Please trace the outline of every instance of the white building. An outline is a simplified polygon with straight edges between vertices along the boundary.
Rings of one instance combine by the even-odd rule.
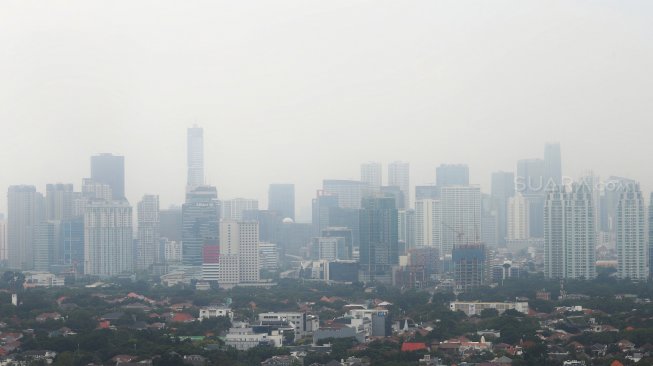
[[[230,220],[220,222],[220,251],[218,281],[221,286],[232,286],[240,284],[261,282],[260,281],[259,232],[257,222],[241,222]]]
[[[226,317],[233,321],[233,313],[231,309],[226,307],[208,306],[210,307],[203,307],[199,309],[199,320],[207,319],[211,318],[220,317]]]
[[[596,237],[592,191],[588,184],[574,184],[570,191],[561,186],[553,187],[547,194],[544,209],[544,234],[545,240],[544,244],[545,254],[544,258],[545,274],[548,278],[561,278],[590,279],[596,277],[595,258]]]
[[[252,328],[230,328],[230,329],[225,338],[225,344],[235,348],[238,350],[244,351],[261,345],[270,345],[274,347],[283,347],[283,335],[278,331],[273,331],[269,333],[255,333]]]
[[[362,197],[365,196],[369,189],[366,183],[350,180],[323,180],[323,192],[328,195],[332,195],[337,196],[338,202],[338,206],[341,208],[347,208],[360,209]]]
[[[85,274],[108,277],[127,272],[132,272],[134,268],[133,257],[132,210],[127,201],[102,201],[100,202],[90,202],[86,207],[84,219],[84,253],[85,259],[84,270]]]
[[[528,314],[529,309],[528,302],[474,302],[457,301],[453,302],[450,302],[450,311],[463,311],[468,316],[477,315],[481,315],[482,310],[487,309],[495,309],[501,314],[509,309],[517,311],[524,314]]]
[[[395,186],[399,187],[403,194],[404,198],[404,207],[398,207],[398,209],[403,209],[411,207],[410,202],[410,168],[408,162],[396,161],[388,164],[388,186]]]
[[[617,209],[616,238],[616,247],[618,259],[618,276],[621,278],[629,278],[633,280],[646,281],[648,277],[647,254],[646,228],[645,209],[644,200],[638,184],[628,184],[620,194]]]
[[[47,287],[61,287],[65,285],[65,281],[64,277],[58,276],[48,272],[38,271],[26,271],[24,273],[25,277],[24,288]]]
[[[302,338],[310,333],[319,326],[319,319],[315,316],[305,314],[307,313],[297,312],[268,312],[258,314],[258,319],[261,324],[265,324],[267,322],[287,322],[294,327],[296,339]]]
[[[159,195],[144,195],[142,199],[138,204],[137,208],[138,222],[138,247],[136,261],[136,266],[138,270],[146,270],[155,263],[162,263],[163,261],[159,256],[158,248],[159,244],[160,221],[159,220]]]
[[[279,257],[277,245],[273,243],[265,242],[259,242],[259,252],[261,268],[269,270],[277,270],[279,267]]]
[[[238,198],[228,200],[223,200],[221,210],[221,218],[224,220],[231,220],[242,221],[243,217],[243,212],[249,210],[258,210],[258,200],[254,199]]]
[[[530,237],[529,226],[529,202],[525,199],[521,193],[515,193],[515,196],[508,198],[507,209],[507,240],[526,240]]]
[[[444,186],[441,190],[441,215],[442,229],[440,255],[445,256],[451,254],[454,245],[459,245],[479,242],[481,234],[481,194],[479,186]]]
[[[415,201],[415,228],[416,226],[415,243],[415,247],[433,247],[440,248],[442,243],[442,239],[441,208],[439,200],[429,199],[423,199]]]
[[[361,180],[362,182],[367,184],[371,190],[376,192],[380,191],[382,184],[382,164],[377,162],[368,162],[361,164],[360,168]]]
[[[164,248],[164,255],[166,263],[180,263],[182,259],[182,246],[181,242],[173,241],[166,239],[162,239],[164,240],[163,244]]]
[[[349,259],[349,252],[346,243],[345,238],[341,237],[316,237],[312,239],[311,254],[312,259],[321,260],[334,261],[340,259]]]

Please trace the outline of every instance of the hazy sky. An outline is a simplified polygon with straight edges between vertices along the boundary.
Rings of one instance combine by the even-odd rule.
[[[196,123],[205,128],[206,168],[209,183],[217,186],[221,198],[258,198],[265,208],[269,182],[295,182],[298,211],[307,206],[323,178],[359,178],[360,162],[404,160],[411,163],[411,185],[434,182],[434,168],[441,163],[469,163],[472,181],[488,191],[491,171],[515,169],[516,159],[542,156],[545,141],[561,141],[564,175],[576,176],[590,168],[603,177],[621,174],[641,181],[645,190],[653,190],[653,170],[650,163],[653,150],[653,1],[434,1],[304,1],[46,1],[4,0],[0,6],[0,193],[13,184],[33,184],[43,192],[46,183],[72,182],[78,190],[82,178],[90,175],[89,156],[102,151],[126,156],[126,193],[134,205],[144,193],[160,194],[162,207],[184,201],[186,128]],[[1,193],[0,211],[6,211],[6,193]]]

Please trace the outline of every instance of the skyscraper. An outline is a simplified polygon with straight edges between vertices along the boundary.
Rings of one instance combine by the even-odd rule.
[[[241,222],[230,220],[225,220],[220,223],[220,255],[218,269],[218,281],[221,287],[224,286],[228,287],[239,284],[248,283],[255,283],[260,281],[260,265],[259,242],[258,223],[254,222]]]
[[[91,158],[91,179],[95,182],[105,184],[111,187],[112,195],[112,199],[119,200],[126,199],[125,194],[125,178],[124,157],[113,155],[109,153],[103,153],[92,157]]]
[[[212,243],[216,243],[219,237],[219,227],[220,207],[217,198],[217,191],[215,187],[209,186],[199,186],[186,194],[186,201],[182,207],[182,260],[183,264],[198,267],[202,265],[203,246]]]
[[[497,215],[497,231],[499,244],[504,244],[507,237],[508,216],[507,209],[509,199],[515,195],[515,177],[513,172],[505,172],[501,171],[492,173],[491,184],[491,199]]]
[[[189,192],[204,184],[204,159],[203,128],[195,126],[187,129],[187,191]]]
[[[648,277],[647,256],[648,252],[646,238],[646,224],[644,200],[638,184],[628,184],[621,193],[617,209],[616,242],[616,246],[618,261],[618,276],[621,278],[629,278],[636,281],[646,281]]]
[[[120,201],[95,201],[88,204],[85,211],[84,222],[84,270],[85,274],[103,277],[109,277],[128,272],[132,272],[134,268],[132,214],[132,208],[125,200]]]
[[[230,220],[243,221],[243,212],[251,210],[258,210],[258,200],[254,199],[238,198],[228,200],[223,200],[221,206],[221,218],[224,220]]]
[[[549,278],[591,279],[596,276],[595,261],[596,232],[595,231],[594,212],[591,188],[585,184],[574,184],[570,191],[559,185],[549,189],[546,197],[544,209],[545,267],[545,275]]]
[[[58,254],[59,234],[59,221],[41,221],[36,227],[34,241],[34,269],[37,271],[43,271],[50,272],[52,264],[56,264],[56,255]]]
[[[518,161],[517,170],[517,175],[515,178],[515,187],[516,191],[522,194],[529,203],[530,208],[529,225],[531,237],[535,237],[540,238],[544,236],[543,222],[544,200],[546,196],[547,188],[546,168],[545,161],[541,159],[524,159]]]
[[[159,195],[144,195],[142,199],[138,204],[137,208],[138,224],[138,247],[136,259],[136,268],[140,271],[149,269],[154,263],[163,263],[164,259],[159,254],[158,245],[159,247],[160,231],[159,204]]]
[[[336,196],[338,201],[338,207],[342,208],[361,209],[361,201],[363,197],[367,195],[367,187],[365,183],[359,181],[345,180],[323,180],[323,192],[328,195]]]
[[[360,279],[365,282],[372,281],[391,283],[392,278],[392,266],[398,265],[398,213],[392,198],[377,198],[369,197],[363,199],[360,215],[360,266],[361,274]]]
[[[59,263],[67,272],[84,273],[84,263],[85,259],[84,252],[84,216],[61,220],[60,227],[60,252],[58,256]]]
[[[8,211],[7,234],[9,267],[13,269],[28,270],[33,268],[34,262],[33,252],[36,227],[44,218],[44,200],[42,195],[36,191],[34,186],[10,186],[8,190]]]
[[[411,249],[416,247],[416,213],[414,209],[407,209],[398,211],[398,221],[399,227],[398,231],[399,245],[399,251],[400,255],[404,255]]]
[[[439,187],[458,185],[465,186],[469,185],[469,167],[465,164],[442,164],[436,168],[436,185]]]
[[[379,191],[382,184],[382,164],[377,162],[369,162],[367,163],[363,163],[360,168],[361,174],[361,181],[367,184],[372,191]]]
[[[411,207],[410,200],[410,168],[408,162],[396,161],[388,164],[388,186],[398,186],[403,193],[404,197],[404,207],[397,207],[397,209],[405,209]]]
[[[0,261],[5,261],[8,259],[7,254],[7,221],[2,213],[1,215],[0,213]]]
[[[452,260],[454,268],[454,274],[455,290],[458,292],[465,292],[479,287],[487,283],[488,279],[488,259],[487,250],[484,244],[469,244],[457,245],[453,248],[452,255]]]
[[[329,194],[321,190],[319,190],[316,197],[312,201],[312,216],[313,236],[319,236],[322,230],[330,226],[329,218],[331,208],[338,208],[338,196],[333,194]]]
[[[74,193],[72,184],[46,184],[46,220],[61,220],[71,218],[73,215],[73,203]]]
[[[518,192],[515,196],[508,199],[507,212],[507,240],[525,240],[530,237],[529,228],[529,205],[525,198]]]
[[[562,184],[561,154],[560,143],[546,143],[544,150],[545,174],[547,184],[551,183],[558,185]]]
[[[160,227],[160,236],[176,242],[181,243],[182,237],[182,211],[181,207],[176,206],[165,209],[161,209],[159,213]]]
[[[295,189],[294,184],[270,184],[268,194],[268,210],[277,211],[285,218],[295,219]]]
[[[415,246],[419,248],[422,247],[434,247],[440,250],[442,242],[441,208],[439,200],[429,199],[424,199],[415,201],[415,226],[416,230],[415,239]]]
[[[444,186],[441,191],[441,215],[442,229],[440,254],[443,256],[451,254],[454,245],[473,244],[480,242],[481,236],[481,195],[479,186]]]

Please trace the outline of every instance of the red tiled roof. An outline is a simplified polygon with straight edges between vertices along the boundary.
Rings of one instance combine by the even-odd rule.
[[[421,342],[406,342],[402,344],[401,351],[404,352],[410,352],[422,350],[427,350],[427,347],[425,343]]]

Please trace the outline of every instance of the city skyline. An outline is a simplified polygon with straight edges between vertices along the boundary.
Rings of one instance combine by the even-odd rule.
[[[358,179],[360,163],[372,160],[386,164],[396,160],[411,162],[411,185],[434,183],[433,169],[440,164],[468,164],[471,182],[488,191],[492,171],[515,171],[516,159],[543,158],[542,147],[548,140],[561,142],[564,174],[577,177],[590,168],[600,176],[626,176],[640,181],[643,193],[653,191],[653,172],[645,169],[650,150],[647,138],[653,107],[648,102],[653,75],[647,71],[653,57],[649,44],[653,29],[649,21],[652,4],[644,2],[527,3],[512,1],[477,3],[478,11],[468,11],[466,4],[420,1],[410,7],[389,3],[379,7],[360,1],[308,5],[294,0],[254,5],[205,3],[176,8],[135,3],[106,6],[79,2],[76,13],[54,3],[38,4],[27,1],[4,7],[0,20],[4,24],[0,97],[6,107],[0,111],[2,124],[0,192],[15,184],[34,184],[42,193],[46,183],[79,183],[81,178],[90,176],[87,157],[104,152],[125,156],[125,184],[127,199],[133,204],[145,194],[159,194],[162,208],[183,202],[186,182],[185,130],[196,123],[205,129],[205,182],[217,187],[221,198],[252,197],[267,208],[267,184],[286,181],[296,185],[297,217],[307,219],[311,200],[323,179]],[[627,145],[629,160],[623,161],[620,150]],[[6,212],[6,196],[1,195],[0,212]],[[635,127],[622,129],[623,122]]]

